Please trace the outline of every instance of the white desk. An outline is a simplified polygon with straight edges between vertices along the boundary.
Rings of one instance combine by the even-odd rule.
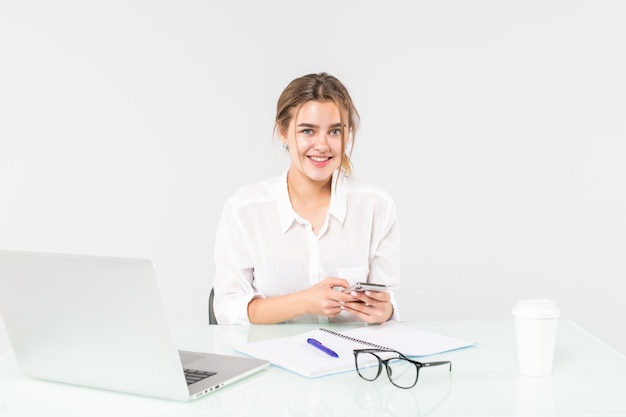
[[[476,347],[431,357],[453,361],[453,369],[450,374],[445,366],[423,369],[416,387],[406,391],[392,386],[384,373],[374,382],[363,381],[354,371],[311,380],[274,367],[188,404],[102,391],[24,378],[20,374],[11,351],[0,356],[0,416],[176,416],[283,416],[300,415],[323,416],[509,416],[534,415],[626,416],[626,357],[609,347],[571,321],[561,319],[558,332],[553,376],[544,378],[524,377],[517,372],[513,320],[494,321],[416,322],[409,325],[479,342]],[[308,325],[276,325],[272,326],[203,326],[178,329],[175,335],[181,349],[233,353],[232,348],[242,342],[294,334],[313,328]]]

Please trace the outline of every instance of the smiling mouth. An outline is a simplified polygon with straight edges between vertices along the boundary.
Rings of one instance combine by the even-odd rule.
[[[325,162],[331,159],[333,157],[325,157],[309,156],[310,159],[315,162]]]

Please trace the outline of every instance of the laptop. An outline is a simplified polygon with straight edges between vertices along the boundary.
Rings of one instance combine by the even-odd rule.
[[[185,401],[205,395],[268,367],[268,361],[240,356],[182,351],[178,351],[175,345],[154,265],[151,260],[0,250],[0,311],[20,370],[26,376],[34,378],[102,389],[174,400]]]

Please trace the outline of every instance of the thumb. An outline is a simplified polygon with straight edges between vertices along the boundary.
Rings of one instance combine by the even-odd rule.
[[[330,288],[337,287],[348,288],[350,284],[349,283],[346,279],[333,277],[329,277],[324,280],[325,284],[329,286]]]

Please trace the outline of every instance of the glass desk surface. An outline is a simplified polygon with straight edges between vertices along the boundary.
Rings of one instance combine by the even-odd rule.
[[[417,386],[407,390],[397,388],[383,375],[373,382],[364,381],[354,371],[313,379],[309,379],[274,366],[202,398],[186,403],[148,398],[25,378],[21,374],[11,351],[0,355],[0,416],[178,416],[380,416],[550,416],[554,415],[581,416],[626,416],[626,357],[569,320],[561,319],[559,323],[552,377],[526,377],[518,373],[513,320],[481,320],[426,322],[403,322],[415,327],[478,342],[474,347],[427,357],[423,361],[452,360],[452,373],[445,366],[421,370]],[[174,330],[179,349],[235,354],[233,348],[247,342],[296,334],[322,326],[337,330],[355,327],[358,323],[335,325],[314,325],[191,326]]]

